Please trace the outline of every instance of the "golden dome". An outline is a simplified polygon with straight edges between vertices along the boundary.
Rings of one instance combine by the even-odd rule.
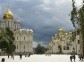
[[[64,33],[67,35],[69,33]]]
[[[3,15],[3,19],[9,20],[13,19],[13,15],[11,11],[8,9],[7,9],[5,13]]]
[[[54,39],[54,37],[51,38]]]
[[[72,32],[69,32],[69,34],[72,34]]]
[[[58,31],[65,31],[61,28],[60,27]]]

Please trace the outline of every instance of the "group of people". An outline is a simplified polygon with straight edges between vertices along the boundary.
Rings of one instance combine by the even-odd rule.
[[[2,58],[1,62],[5,62],[5,58]],[[22,58],[22,54],[19,54],[20,58],[21,60]],[[12,57],[14,60],[14,55],[11,55],[11,59]],[[28,54],[28,57],[30,57],[30,54]],[[8,60],[10,56],[10,55],[8,55]],[[26,58],[26,55],[25,56]]]
[[[72,59],[74,59],[74,62],[75,62],[76,57],[75,54],[70,56],[70,61],[72,62]]]
[[[12,53],[12,55],[8,55],[8,57],[9,59],[9,56],[11,56],[11,58],[15,59],[14,58],[14,55]],[[22,59],[22,54],[19,54],[20,59]],[[28,58],[29,56],[30,58],[30,54],[28,54]],[[27,54],[25,54],[25,58],[27,55]]]
[[[15,59],[14,58],[14,55],[12,53],[11,58]],[[8,59],[9,57],[11,55],[8,55]]]
[[[82,54],[78,54],[79,61],[83,61],[84,56]],[[70,61],[72,62],[72,58],[74,61],[75,62],[76,57],[74,53],[73,55],[70,56]]]

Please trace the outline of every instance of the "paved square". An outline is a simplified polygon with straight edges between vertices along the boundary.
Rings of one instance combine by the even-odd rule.
[[[8,59],[8,57],[7,56],[0,56],[0,60],[1,60],[1,58],[5,58],[5,62],[70,62],[69,56],[70,57],[70,55],[50,55],[50,56],[46,56],[46,55],[31,55],[30,57],[25,57],[25,56],[22,56],[22,59],[21,60],[19,56],[15,56],[13,61],[13,59],[11,59],[11,57]],[[75,62],[81,62],[79,61],[78,56],[76,56],[76,61]],[[84,62],[82,61],[82,62]],[[74,62],[74,61],[73,61]]]

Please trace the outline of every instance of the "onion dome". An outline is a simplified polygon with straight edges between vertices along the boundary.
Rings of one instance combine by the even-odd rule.
[[[65,33],[66,36],[68,33]]]
[[[51,38],[54,39],[54,37]]]
[[[12,13],[8,8],[5,13],[3,15],[3,19],[10,20],[14,19],[13,18],[13,14]]]
[[[58,31],[60,32],[62,32],[65,31],[61,28],[60,27]]]

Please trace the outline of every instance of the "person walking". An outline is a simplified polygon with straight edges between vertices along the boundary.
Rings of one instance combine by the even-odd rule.
[[[9,53],[8,55],[8,60],[9,58]]]
[[[1,62],[5,62],[5,58],[2,58]]]
[[[20,56],[20,59],[22,59],[22,54],[18,55]]]

